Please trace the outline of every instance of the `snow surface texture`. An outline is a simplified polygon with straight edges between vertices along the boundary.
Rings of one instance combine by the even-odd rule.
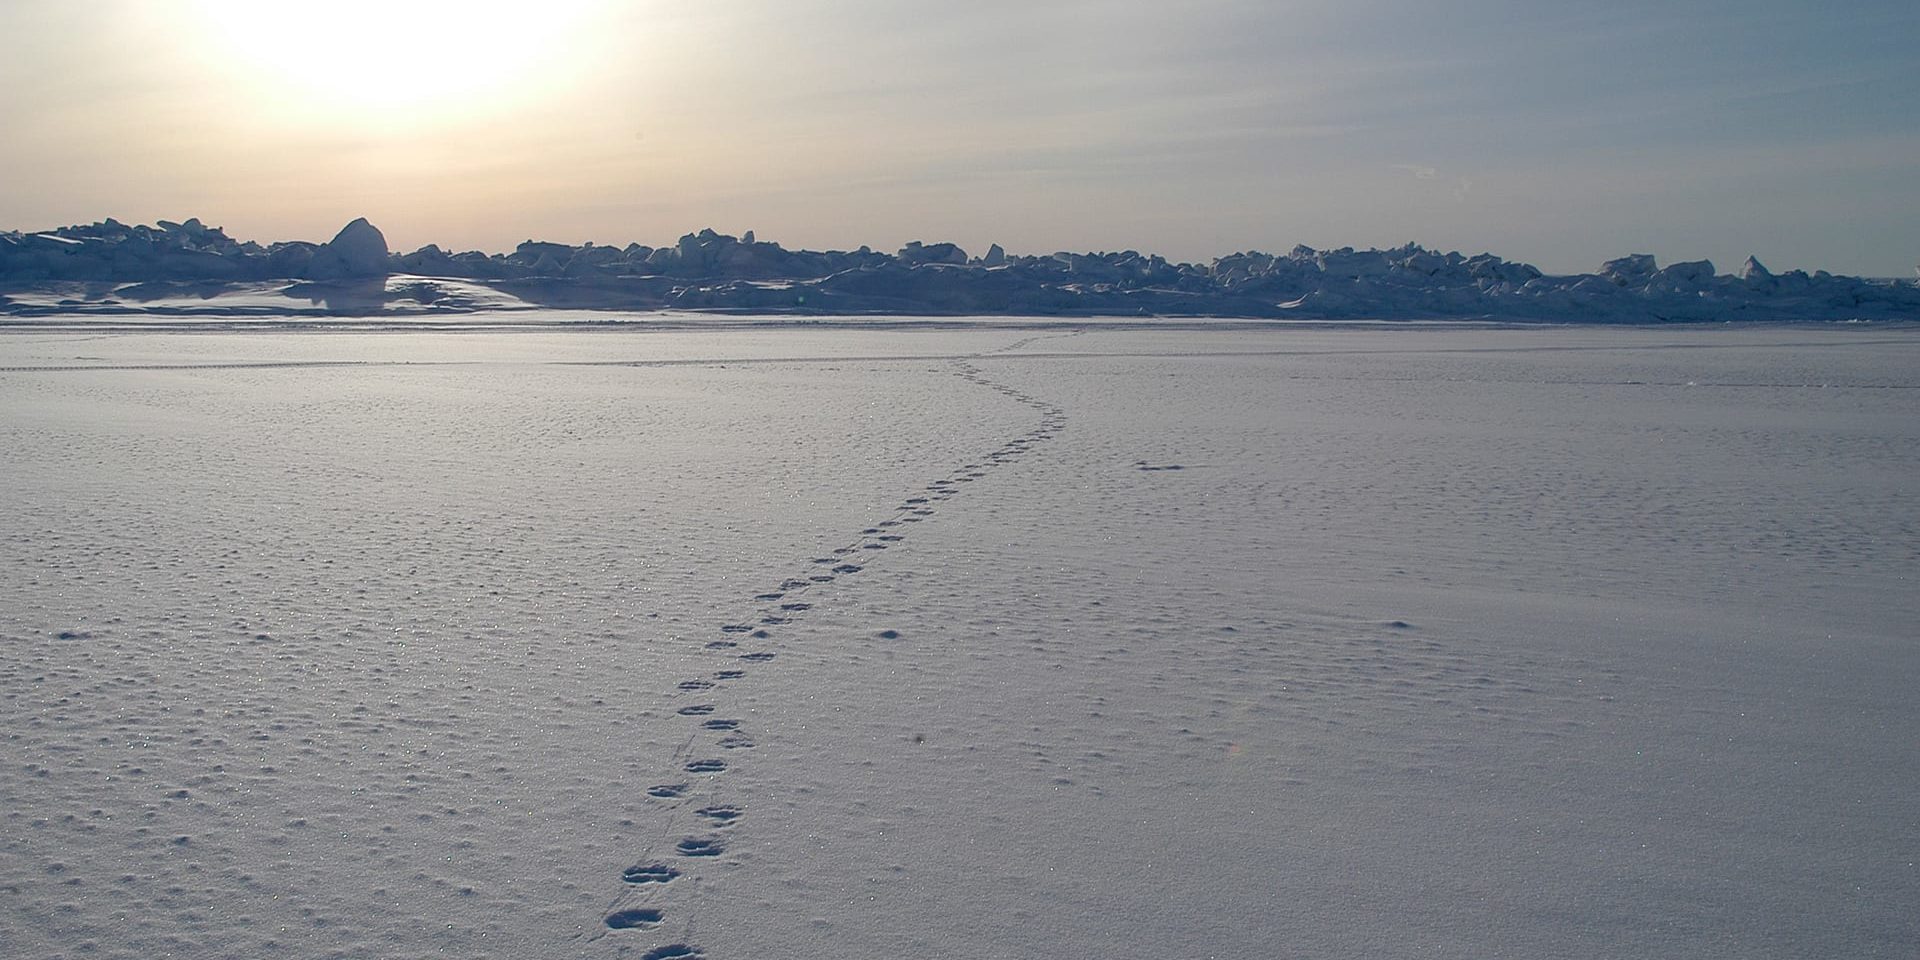
[[[1910,955],[1920,897],[1914,570],[1920,565],[1920,335],[1908,330],[1156,331],[1061,326],[1023,331],[738,329],[670,332],[0,336],[0,478],[13,508],[0,523],[0,714],[8,746],[0,777],[0,955],[47,957],[1770,957]]]
[[[596,310],[692,310],[800,314],[1175,316],[1320,319],[1415,318],[1648,323],[1745,320],[1920,319],[1920,284],[1792,271],[1776,275],[1750,257],[1736,275],[1719,275],[1707,260],[1660,266],[1647,254],[1610,260],[1595,274],[1556,278],[1490,254],[1439,253],[1412,244],[1389,250],[1316,250],[1301,245],[1283,256],[1244,251],[1201,266],[1133,252],[1010,256],[997,244],[976,260],[955,244],[911,242],[892,255],[874,251],[789,251],[779,244],[703,230],[660,248],[524,242],[511,255],[450,254],[434,246],[391,256],[378,229],[360,218],[327,244],[238,242],[194,219],[148,227],[110,221],[37,233],[0,233],[0,312],[15,314],[283,315],[291,311],[336,315],[447,314],[520,306]]]

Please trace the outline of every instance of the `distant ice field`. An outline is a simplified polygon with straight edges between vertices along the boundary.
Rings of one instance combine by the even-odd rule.
[[[637,329],[289,330],[266,324],[157,332],[14,328],[0,336],[0,957],[1269,958],[1909,957],[1920,938],[1920,632],[1920,329],[1266,329],[1054,324],[726,324]]]

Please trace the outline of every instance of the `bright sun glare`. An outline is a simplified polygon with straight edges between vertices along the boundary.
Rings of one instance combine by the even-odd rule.
[[[198,0],[207,33],[219,41],[221,53],[247,67],[251,76],[305,99],[308,107],[382,110],[483,106],[486,99],[541,86],[578,31],[589,4],[586,0],[551,0],[535,5],[484,0],[330,0],[320,3],[268,0]]]

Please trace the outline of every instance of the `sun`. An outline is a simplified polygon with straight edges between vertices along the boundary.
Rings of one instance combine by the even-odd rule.
[[[549,82],[569,43],[580,42],[581,23],[592,4],[586,0],[547,0],[535,6],[491,0],[330,0],[320,3],[267,0],[197,0],[202,30],[215,43],[216,53],[243,70],[243,80],[261,84],[269,96],[298,98],[311,107],[382,111],[484,104],[490,98],[510,97]]]

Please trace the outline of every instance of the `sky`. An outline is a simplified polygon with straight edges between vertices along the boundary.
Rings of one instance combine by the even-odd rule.
[[[953,240],[977,255],[995,241],[1014,254],[1134,249],[1197,262],[1245,249],[1423,246],[1525,260],[1553,273],[1589,272],[1611,257],[1647,251],[1664,262],[1709,258],[1725,273],[1753,254],[1771,268],[1912,277],[1920,252],[1920,11],[1912,0],[1852,0],[1828,10],[1802,0],[1682,0],[1571,5],[1503,0],[1242,0],[917,3],[853,0],[544,0],[535,4],[486,0],[0,0],[0,229],[35,230],[114,217],[129,223],[196,216],[240,239],[326,239],[351,218],[368,216],[394,246],[507,251],[523,240],[661,245],[703,227],[819,250]]]

